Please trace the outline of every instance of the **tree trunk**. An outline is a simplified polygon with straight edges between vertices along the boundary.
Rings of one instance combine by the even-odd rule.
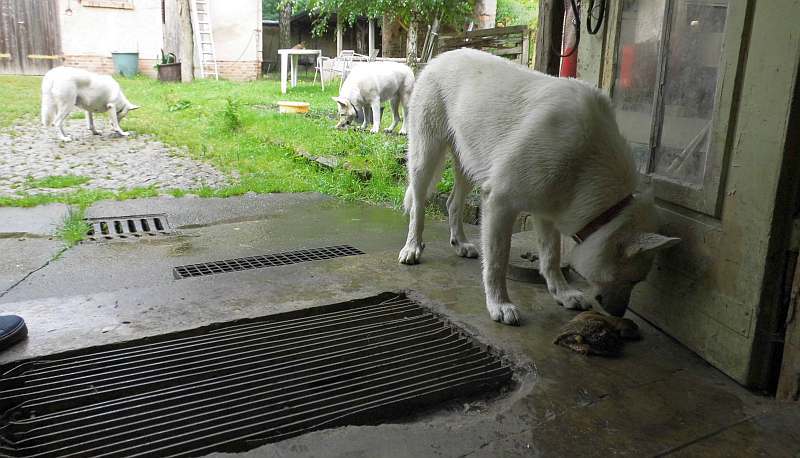
[[[407,30],[406,53],[407,64],[414,69],[416,68],[418,55],[417,46],[419,25],[419,21],[415,16],[410,22]]]
[[[184,83],[193,81],[194,73],[194,38],[191,17],[190,0],[179,0],[178,12],[180,29],[180,54],[179,58],[181,63],[181,79]]]
[[[292,47],[291,40],[291,26],[292,6],[291,2],[287,2],[283,9],[281,10],[279,22],[279,49],[287,49]]]
[[[476,0],[474,13],[476,25],[478,29],[483,29],[494,28],[496,25],[496,14],[497,0]]]
[[[383,57],[403,57],[403,52],[402,27],[396,18],[391,18],[385,15],[384,14],[382,22],[381,35],[382,33],[381,53]]]

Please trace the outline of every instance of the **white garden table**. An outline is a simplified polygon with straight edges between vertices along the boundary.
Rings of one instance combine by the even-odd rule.
[[[297,83],[298,64],[299,56],[302,55],[316,55],[321,58],[322,54],[322,50],[306,49],[279,49],[278,52],[280,56],[281,66],[281,92],[285,95],[287,88],[287,78],[289,59],[291,56],[291,87],[295,87]]]

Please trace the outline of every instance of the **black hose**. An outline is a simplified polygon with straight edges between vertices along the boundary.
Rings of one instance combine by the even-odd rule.
[[[597,20],[596,26],[592,28],[592,12],[594,8],[594,0],[589,0],[589,3],[587,11],[587,30],[590,35],[594,35],[597,34],[601,27],[605,17],[607,3],[606,0],[600,0],[600,11]]]

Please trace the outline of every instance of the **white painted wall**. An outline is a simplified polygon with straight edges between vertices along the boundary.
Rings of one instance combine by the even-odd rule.
[[[85,7],[77,0],[59,0],[59,4],[63,54],[68,55],[94,55],[108,57],[114,52],[124,52],[139,51],[141,59],[155,59],[159,54],[162,44],[161,0],[134,0],[133,10],[92,7]],[[73,12],[71,16],[63,14],[69,4]]]
[[[261,0],[211,0],[211,11],[216,54],[217,60],[222,61],[260,61],[260,52],[262,47],[261,36],[262,21]]]

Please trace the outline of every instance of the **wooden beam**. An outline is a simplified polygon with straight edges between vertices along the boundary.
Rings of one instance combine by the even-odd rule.
[[[343,48],[343,29],[342,22],[337,15],[336,32],[336,40],[337,52],[337,56],[341,55]]]
[[[180,31],[179,39],[180,43],[180,54],[179,58],[181,65],[181,76],[182,82],[189,82],[193,81],[194,75],[194,37],[191,16],[191,4],[190,0],[179,0],[178,5],[178,16]]]
[[[57,60],[62,58],[62,56],[54,55],[43,55],[31,54],[26,56],[28,59],[41,60]],[[2,56],[1,54],[0,57]]]
[[[375,19],[369,19],[368,24],[368,56],[372,56],[375,49]]]
[[[796,401],[800,400],[800,315],[800,307],[798,303],[800,296],[800,264],[795,264],[790,296],[790,301],[786,321],[786,333],[784,339],[783,360],[780,372],[776,396],[777,400],[791,400]]]
[[[537,70],[552,75],[558,75],[560,63],[560,57],[559,57],[563,27],[564,7],[564,0],[542,0],[539,5],[539,27],[537,32],[536,45],[536,53],[534,67]]]

